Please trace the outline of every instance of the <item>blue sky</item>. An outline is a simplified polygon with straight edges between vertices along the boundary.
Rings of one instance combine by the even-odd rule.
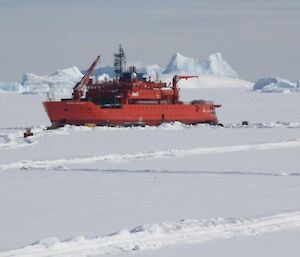
[[[0,0],[0,81],[14,81],[19,80],[24,72],[31,72],[39,74],[48,74],[58,69],[76,65],[82,68],[86,68],[100,52],[104,65],[112,64],[112,55],[119,43],[123,44],[126,52],[128,61],[140,61],[146,64],[157,63],[162,66],[166,65],[173,53],[179,52],[185,55],[204,59],[212,52],[221,52],[225,58],[239,74],[243,78],[251,80],[268,76],[277,76],[295,80],[299,79],[300,39],[299,31],[300,23],[300,1],[286,0],[263,0],[259,1],[241,0],[204,0],[200,1],[190,0],[181,1],[177,0],[155,0],[149,1],[121,0]]]

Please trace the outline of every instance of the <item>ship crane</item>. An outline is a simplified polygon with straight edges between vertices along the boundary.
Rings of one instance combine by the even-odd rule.
[[[87,84],[88,84],[89,80],[93,73],[95,68],[100,61],[100,54],[92,64],[85,75],[82,78],[75,86],[73,89],[73,99],[76,100],[80,100],[80,99],[83,95],[83,91]]]
[[[188,80],[187,79],[193,78],[197,78],[200,76],[195,76],[179,75],[175,75],[173,78],[172,84],[173,86],[173,93],[174,91],[173,97],[173,101],[171,102],[176,103],[178,102],[179,94],[179,90],[177,86],[177,84],[180,80],[184,79]]]
[[[189,76],[185,75],[179,76],[181,75],[175,75],[173,78],[173,89],[176,89],[177,87],[177,83],[182,79],[187,79],[185,80],[192,78],[197,78],[200,76]]]

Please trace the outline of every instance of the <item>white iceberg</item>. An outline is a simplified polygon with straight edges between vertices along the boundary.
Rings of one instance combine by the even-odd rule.
[[[163,73],[168,74],[186,74],[205,75],[221,77],[238,78],[238,75],[231,67],[222,57],[222,54],[220,53],[211,54],[206,60],[202,61],[200,59],[194,58],[186,57],[176,52],[172,57],[166,68]]]
[[[138,71],[152,77],[153,80],[158,79],[164,81],[171,82],[172,78],[175,74],[197,75],[201,76],[197,79],[179,82],[182,88],[202,88],[249,87],[254,85],[250,82],[238,79],[238,75],[222,57],[221,53],[211,54],[205,61],[200,61],[199,59],[186,57],[178,53],[172,57],[165,70],[163,70],[158,64],[146,65],[139,62],[128,63],[128,67],[132,65],[136,66]],[[65,69],[59,70],[50,75],[36,75],[32,73],[25,73],[20,83],[0,83],[0,92],[15,92],[27,94],[40,93],[44,93],[49,92],[50,88],[56,95],[62,95],[71,94],[73,88],[78,81],[80,81],[86,71],[81,71],[75,66]],[[94,70],[94,81],[108,80],[110,78],[114,77],[114,68],[110,66],[104,66]]]
[[[24,92],[25,89],[24,86],[17,82],[0,82],[0,92],[17,92],[21,93]]]
[[[62,94],[69,93],[77,82],[84,76],[77,67],[73,65],[73,67],[65,69],[59,70],[52,74],[47,76],[41,76],[30,73],[24,73],[21,83],[26,89],[27,91],[41,93],[48,92],[50,87],[54,87],[57,93]]]
[[[300,87],[299,82],[292,82],[288,80],[279,78],[275,78],[271,77],[265,79],[265,78],[257,80],[253,87],[253,90],[259,90],[262,92],[270,92],[283,93],[299,91],[300,93]]]

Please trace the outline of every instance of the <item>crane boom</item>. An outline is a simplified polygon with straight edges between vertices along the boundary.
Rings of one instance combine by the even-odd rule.
[[[93,73],[95,68],[100,61],[100,54],[92,64],[85,75],[82,78],[74,87],[73,90],[73,99],[78,100],[83,96],[83,90],[86,86],[88,84],[89,80]]]
[[[175,75],[173,78],[173,87],[176,87],[177,86],[177,82],[181,80],[182,79],[187,79],[185,80],[192,78],[197,78],[200,76],[194,76],[180,75]]]
[[[178,81],[180,81],[182,79],[187,79],[185,80],[192,78],[197,78],[200,76],[195,76],[179,75],[175,75],[173,78],[173,89],[177,89],[177,85]]]
[[[173,93],[174,91],[173,97],[173,101],[171,101],[175,104],[178,100],[179,94],[179,90],[177,86],[178,81],[180,81],[182,79],[187,79],[185,80],[192,78],[198,78],[198,76],[194,76],[180,75],[175,75],[173,78],[172,85],[173,83]]]

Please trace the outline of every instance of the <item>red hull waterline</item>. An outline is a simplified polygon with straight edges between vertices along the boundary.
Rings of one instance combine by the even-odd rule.
[[[102,126],[106,125],[111,126],[126,126],[151,125],[156,126],[168,122],[173,122],[177,121],[186,124],[196,124],[201,123],[218,124],[218,120],[216,116],[215,109],[218,105],[208,103],[198,104],[125,104],[117,108],[108,108],[104,106],[98,105],[88,101],[81,101],[69,99],[62,101],[47,101],[43,103],[46,111],[52,123],[52,127],[58,127],[66,124],[75,125],[79,125],[94,124],[98,126]]]

